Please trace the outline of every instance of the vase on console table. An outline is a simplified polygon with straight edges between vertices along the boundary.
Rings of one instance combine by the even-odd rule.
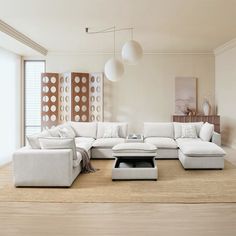
[[[208,101],[209,100],[205,100],[202,107],[203,108],[203,112],[205,116],[208,116],[210,113],[210,105]]]

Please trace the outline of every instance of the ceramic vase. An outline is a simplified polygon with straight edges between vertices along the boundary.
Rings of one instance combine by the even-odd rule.
[[[210,105],[208,101],[206,99],[203,104],[203,112],[205,116],[208,116],[210,113]]]

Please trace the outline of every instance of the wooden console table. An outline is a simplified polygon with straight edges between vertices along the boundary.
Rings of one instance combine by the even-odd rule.
[[[201,115],[192,116],[182,115],[173,115],[173,121],[176,122],[181,122],[185,123],[190,122],[207,122],[213,124],[214,124],[214,130],[219,133],[220,133],[220,116],[216,115],[211,115],[207,116]]]

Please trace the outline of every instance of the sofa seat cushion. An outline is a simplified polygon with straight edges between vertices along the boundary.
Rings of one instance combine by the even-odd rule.
[[[220,147],[215,144],[210,142],[200,141],[192,141],[187,142],[182,142],[178,143],[179,147],[183,154],[187,155],[185,156],[198,157],[211,157],[209,156],[216,157],[222,157],[226,154],[224,150]]]
[[[76,137],[75,139],[76,149],[77,147],[85,149],[87,151],[89,151],[92,147],[93,144],[95,140],[94,138],[82,137]]]
[[[176,149],[178,148],[177,144],[174,139],[170,138],[154,137],[150,137],[145,139],[145,143],[153,144],[154,145],[158,148],[163,149],[163,148],[172,149]]]
[[[100,148],[111,148],[118,144],[126,142],[125,141],[125,139],[123,138],[100,138],[96,140],[93,143],[93,147]]]
[[[113,147],[112,150],[113,152],[118,153],[124,152],[126,153],[130,152],[135,153],[155,153],[157,150],[156,146],[152,144],[144,143],[121,143],[123,144],[118,144]]]
[[[183,144],[195,142],[201,142],[203,141],[199,138],[179,138],[175,140],[177,141],[176,142],[178,147]]]

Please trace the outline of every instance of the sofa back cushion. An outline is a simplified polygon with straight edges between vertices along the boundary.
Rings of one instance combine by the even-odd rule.
[[[70,122],[68,122],[58,125],[55,127],[48,129],[47,130],[50,134],[52,137],[61,137],[60,134],[59,130],[64,127],[68,127],[68,126],[72,127],[71,126]]]
[[[109,127],[118,125],[117,126],[119,127],[118,134],[120,138],[126,138],[128,130],[128,125],[127,123],[117,122],[98,122],[97,125],[97,138],[103,138],[106,130],[110,128]]]
[[[40,148],[39,138],[48,137],[50,137],[51,136],[48,130],[45,130],[40,133],[34,134],[33,134],[29,136],[27,136],[27,140],[32,149],[40,149],[41,147]]]
[[[145,122],[144,125],[144,137],[160,137],[173,138],[174,136],[174,130],[173,123],[169,122],[149,122]]]
[[[200,130],[203,124],[203,122],[192,122],[184,123],[178,122],[174,122],[174,137],[175,139],[183,137],[182,136],[182,125],[186,125],[186,124],[190,125],[195,126],[198,138],[199,136]]]
[[[78,137],[89,137],[96,138],[97,128],[97,123],[95,122],[70,122],[71,125],[75,132],[77,138]]]
[[[42,149],[71,149],[73,153],[73,159],[76,160],[77,158],[76,149],[75,140],[72,138],[62,138],[52,137],[50,138],[39,138],[39,142]]]

